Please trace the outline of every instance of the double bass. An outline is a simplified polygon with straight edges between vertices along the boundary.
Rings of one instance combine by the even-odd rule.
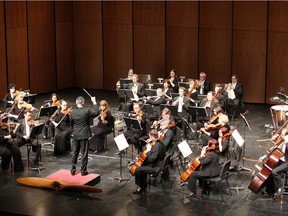
[[[263,164],[262,168],[259,173],[255,176],[253,178],[250,183],[248,187],[251,191],[257,194],[258,193],[262,190],[265,185],[266,180],[267,180],[272,172],[272,171],[277,165],[280,159],[283,155],[283,153],[279,147],[280,144],[283,143],[283,139],[279,140],[277,144],[276,142],[276,145],[272,151],[266,156],[265,161],[266,161],[265,164]]]

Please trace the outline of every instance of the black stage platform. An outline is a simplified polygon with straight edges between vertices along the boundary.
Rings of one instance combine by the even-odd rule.
[[[70,191],[56,191],[27,187],[18,185],[15,180],[19,177],[45,177],[61,169],[69,169],[71,154],[63,156],[54,156],[52,146],[48,144],[42,148],[42,159],[45,169],[39,173],[27,170],[27,157],[26,148],[21,148],[25,171],[21,173],[10,171],[5,175],[0,177],[0,213],[25,215],[121,215],[190,215],[260,215],[288,215],[288,197],[284,195],[284,202],[281,204],[263,196],[261,193],[256,195],[247,188],[251,180],[252,173],[244,170],[240,171],[240,177],[242,181],[238,180],[236,173],[232,172],[228,182],[234,187],[232,191],[232,198],[224,184],[224,203],[218,191],[212,191],[210,195],[203,195],[189,200],[185,198],[188,191],[185,185],[179,189],[180,175],[177,168],[170,169],[170,181],[156,187],[152,185],[150,191],[145,195],[139,196],[132,193],[137,188],[134,182],[134,176],[128,181],[119,182],[115,180],[120,174],[119,156],[115,154],[117,150],[112,134],[108,139],[108,151],[98,154],[89,153],[90,159],[88,165],[88,170],[101,175],[101,182],[95,186],[102,189],[103,193],[93,194]],[[272,121],[270,111],[270,105],[252,104],[246,104],[246,109],[250,111],[246,117],[251,126],[251,131],[245,126],[242,119],[237,118],[231,124],[237,127],[238,131],[246,140],[245,156],[249,159],[244,161],[244,167],[257,171],[255,167],[257,159],[267,152],[258,145],[267,146],[272,144],[265,142],[257,142],[256,140],[270,138]],[[121,118],[121,112],[116,110],[119,104],[116,92],[112,91],[88,90],[91,94],[96,96],[98,102],[102,99],[107,100],[115,116]],[[91,104],[89,98],[82,89],[68,89],[57,92],[60,96],[68,101],[68,106],[74,105],[77,96],[82,95],[87,99],[87,104]],[[127,162],[131,159],[131,154],[123,155],[123,178],[130,178]],[[35,106],[37,109],[49,98],[50,94],[37,95]],[[189,141],[193,150],[193,156],[199,155],[200,150],[197,145],[193,145],[193,141]],[[123,126],[123,122],[116,125],[116,136]],[[41,141],[48,142],[46,139]]]

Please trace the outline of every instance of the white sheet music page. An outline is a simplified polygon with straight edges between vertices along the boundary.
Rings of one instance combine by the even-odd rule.
[[[129,147],[129,145],[124,135],[125,134],[121,134],[117,136],[114,138],[115,141],[119,151],[121,151]]]
[[[245,141],[244,140],[237,130],[238,129],[235,129],[232,134],[232,137],[235,139],[236,143],[240,146],[238,147],[242,147]]]
[[[192,155],[192,151],[188,144],[186,140],[182,141],[182,142],[178,144],[178,147],[182,154],[184,158],[188,157],[191,153]]]

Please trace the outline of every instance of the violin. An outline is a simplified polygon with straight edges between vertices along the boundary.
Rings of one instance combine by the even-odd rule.
[[[13,92],[13,97],[15,97],[19,95],[20,94],[26,95],[24,94],[27,94],[23,91],[20,90],[22,89],[18,90],[15,90],[14,94]]]
[[[191,89],[190,90],[187,94],[187,98],[188,96],[189,98],[198,85],[197,79],[196,81],[195,79]]]
[[[23,103],[18,103],[18,107],[30,110],[34,110],[38,111],[38,109],[36,109],[36,108],[31,105],[33,104],[30,104],[25,101],[21,102]]]
[[[109,123],[104,119],[107,117],[107,114],[109,110],[107,109],[103,110],[105,111],[102,110],[100,114],[102,123],[105,124]]]
[[[13,129],[19,125],[19,123],[2,123],[1,125],[1,129]]]
[[[66,115],[70,115],[72,111],[72,107],[68,108],[66,108],[66,109],[61,112],[66,116]]]
[[[61,105],[61,101],[59,100],[54,101],[52,102],[52,106],[57,106],[59,108]]]

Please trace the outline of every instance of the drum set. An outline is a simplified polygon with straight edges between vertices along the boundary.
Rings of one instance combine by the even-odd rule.
[[[281,92],[277,92],[277,95],[270,98],[270,101],[278,103],[281,103],[281,105],[275,105],[270,108],[274,129],[277,130],[288,120],[288,96]]]

